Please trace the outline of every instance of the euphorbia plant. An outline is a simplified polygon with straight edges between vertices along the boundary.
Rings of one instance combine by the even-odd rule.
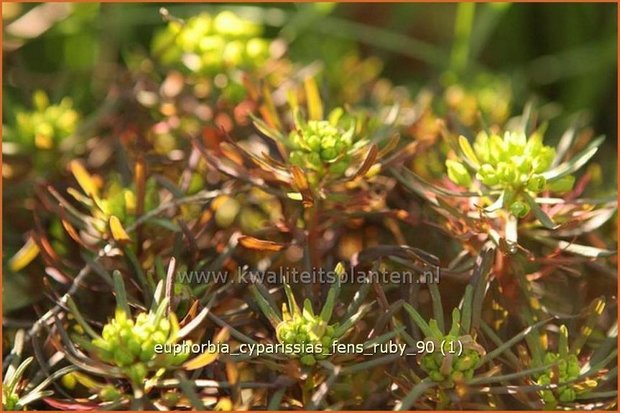
[[[420,354],[419,363],[421,367],[433,381],[438,383],[441,388],[453,388],[457,382],[473,378],[475,369],[480,359],[485,353],[484,348],[480,345],[468,334],[462,334],[460,320],[461,314],[458,308],[452,311],[452,324],[450,329],[446,334],[440,329],[435,319],[431,319],[429,323],[425,322],[415,309],[408,304],[404,304],[406,309],[425,335],[425,341],[431,343],[433,351]]]
[[[506,209],[514,216],[521,218],[527,215],[535,202],[533,198],[545,191],[556,193],[565,193],[572,189],[575,179],[565,166],[559,170],[550,168],[556,155],[554,148],[542,144],[542,132],[538,131],[528,138],[524,132],[506,131],[502,137],[496,134],[489,135],[485,132],[479,132],[473,145],[463,136],[459,136],[459,145],[463,155],[460,162],[449,158],[446,162],[448,175],[452,181],[461,186],[477,189],[470,172],[472,168],[475,172],[475,179],[491,194],[498,193],[499,197],[493,207]]]
[[[228,11],[223,11],[214,15],[206,13],[191,17],[186,21],[171,17],[167,27],[156,34],[152,47],[153,53],[163,66],[176,68],[191,75],[193,84],[201,84],[208,89],[216,88],[222,90],[223,94],[234,101],[239,100],[247,93],[242,84],[242,70],[254,71],[262,67],[270,55],[270,42],[261,36],[262,26]]]
[[[263,95],[264,103],[259,109],[261,117],[253,116],[254,126],[266,140],[266,146],[235,140],[236,136],[231,136],[216,150],[209,150],[200,142],[195,142],[207,161],[221,172],[247,184],[255,186],[277,197],[283,210],[288,212],[285,221],[276,228],[280,231],[286,227],[284,236],[297,238],[291,243],[303,244],[306,237],[309,241],[311,264],[319,268],[323,253],[320,241],[327,229],[340,227],[357,215],[371,214],[382,208],[385,203],[382,193],[390,183],[378,177],[384,162],[390,161],[386,156],[397,144],[398,139],[390,125],[394,119],[365,110],[335,108],[326,114],[316,81],[312,78],[305,78],[303,89],[291,88],[288,103],[276,108],[269,90]]]
[[[128,305],[127,296],[120,273],[116,272],[114,276],[117,304],[114,317],[103,328],[99,335],[84,319],[74,303],[70,302],[72,313],[82,329],[90,338],[74,335],[73,340],[86,350],[93,359],[97,361],[89,371],[96,373],[103,369],[101,373],[124,378],[129,381],[137,397],[141,397],[146,388],[152,385],[147,382],[163,375],[167,369],[175,369],[189,357],[188,346],[179,346],[180,352],[164,352],[164,345],[172,346],[179,342],[179,324],[174,312],[169,311],[169,296],[153,302],[153,307],[150,311],[140,313],[134,318]]]
[[[367,311],[369,307],[362,307],[355,313],[341,323],[330,323],[340,288],[340,281],[336,280],[330,287],[328,294],[319,314],[315,314],[309,299],[304,300],[303,308],[299,306],[289,284],[284,283],[283,287],[288,301],[282,304],[281,312],[271,306],[255,285],[250,286],[257,303],[274,328],[279,342],[284,344],[293,345],[293,349],[302,349],[298,352],[287,352],[286,356],[296,359],[305,366],[313,366],[320,360],[326,359],[328,355],[332,355],[332,346],[334,342],[344,336],[359,318]],[[338,278],[345,270],[340,263],[334,271]]]
[[[584,314],[586,318],[576,335],[571,339],[568,327],[564,324],[560,325],[554,339],[541,340],[538,334],[528,340],[529,355],[530,359],[524,361],[533,372],[530,379],[540,387],[538,393],[541,402],[546,410],[553,410],[572,405],[576,407],[580,400],[587,401],[589,394],[593,392],[610,377],[607,373],[611,367],[611,363],[617,354],[617,350],[605,355],[599,346],[599,351],[588,352],[584,350],[587,341],[595,329],[597,321],[605,309],[605,300],[600,297],[591,302]],[[616,339],[612,330],[602,341],[608,345]]]
[[[17,147],[4,154],[21,153],[36,153],[37,150],[42,151],[58,150],[61,143],[75,133],[80,117],[79,113],[75,110],[72,99],[68,97],[63,98],[58,104],[51,104],[47,94],[42,90],[37,90],[33,95],[32,99],[34,107],[32,111],[19,111],[16,116],[16,124],[12,127],[7,128],[4,135],[4,141],[8,144],[7,149],[13,145]]]
[[[588,142],[589,135],[582,132],[576,124],[565,131],[556,147],[543,144],[545,124],[534,130],[530,106],[523,115],[514,118],[503,128],[494,126],[477,134],[473,143],[463,135],[458,137],[440,122],[444,137],[452,147],[445,164],[449,181],[438,186],[405,169],[391,169],[392,173],[409,189],[428,200],[436,211],[445,218],[445,229],[455,236],[469,238],[472,249],[478,249],[489,237],[502,249],[513,253],[523,246],[517,244],[520,235],[570,253],[591,257],[607,256],[613,252],[580,244],[562,238],[588,233],[588,228],[597,227],[609,220],[616,208],[615,203],[608,197],[581,199],[588,177],[587,173],[577,182],[576,173],[593,158],[603,141],[601,136]],[[475,233],[484,237],[472,237]]]

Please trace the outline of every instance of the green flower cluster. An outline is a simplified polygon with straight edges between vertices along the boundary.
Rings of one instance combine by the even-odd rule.
[[[174,65],[182,65],[192,72],[213,75],[224,72],[229,68],[258,68],[269,58],[269,42],[260,37],[262,30],[261,26],[241,18],[229,11],[224,11],[214,16],[204,13],[190,18],[184,24],[177,21],[171,21],[165,30],[156,35],[153,46],[154,52],[160,54],[162,63]]]
[[[341,324],[337,322],[330,324],[336,300],[340,290],[340,282],[338,281],[330,286],[327,296],[319,314],[315,314],[309,299],[304,300],[303,309],[298,305],[290,285],[284,282],[284,290],[288,301],[282,304],[282,310],[281,315],[277,313],[276,309],[269,304],[255,286],[250,287],[259,306],[272,325],[275,329],[277,340],[283,345],[285,353],[292,358],[299,359],[303,365],[312,366],[319,360],[327,358],[335,341],[344,335],[352,326],[357,317],[352,317],[346,320]],[[344,267],[340,262],[333,271],[340,276],[345,273]]]
[[[73,108],[73,101],[68,97],[63,98],[59,104],[55,105],[51,105],[47,94],[41,90],[37,90],[33,96],[33,102],[34,110],[30,112],[18,112],[16,116],[16,129],[13,136],[9,132],[7,138],[20,144],[29,149],[37,148],[35,149],[49,150],[55,148],[61,141],[70,136],[75,132],[80,116]]]
[[[455,383],[473,378],[474,372],[481,355],[481,351],[475,348],[464,349],[461,355],[447,353],[443,355],[439,347],[442,345],[446,348],[453,346],[458,349],[460,338],[449,334],[440,340],[435,339],[429,340],[435,342],[434,351],[423,355],[419,360],[420,367],[427,373],[431,380],[440,384],[441,387],[446,388],[454,387]]]
[[[297,356],[303,365],[313,366],[317,360],[325,359],[329,353],[335,339],[336,325],[330,325],[318,315],[314,315],[311,309],[309,300],[304,303],[304,309],[302,314],[287,315],[285,312],[284,319],[276,328],[276,334],[279,341],[284,344],[293,346],[293,349],[301,349]],[[308,347],[312,348],[312,352],[306,351]]]
[[[173,344],[177,342],[178,322],[172,312],[169,317],[163,317],[163,306],[161,306],[156,313],[151,312],[139,314],[135,321],[129,318],[124,310],[116,309],[115,318],[105,325],[102,332],[102,337],[93,339],[91,344],[95,347],[97,355],[102,361],[112,364],[121,368],[126,377],[136,384],[142,384],[146,378],[149,371],[178,365],[187,359],[189,353],[158,354],[155,350],[155,345]]]
[[[290,155],[290,162],[306,170],[314,171],[320,176],[330,173],[335,176],[342,176],[352,161],[350,152],[353,147],[353,141],[354,129],[342,130],[328,121],[323,120],[319,121],[311,120],[300,129],[293,131],[289,134],[289,141],[292,148]]]
[[[425,353],[419,353],[417,360],[422,370],[426,372],[431,380],[438,383],[439,387],[446,389],[454,387],[456,383],[468,380],[472,378],[481,358],[485,354],[485,350],[470,334],[461,334],[469,330],[463,331],[461,320],[461,311],[455,307],[452,312],[452,325],[448,333],[443,332],[436,319],[432,319],[427,323],[417,311],[407,302],[404,307],[425,336]]]
[[[524,193],[534,196],[543,191],[549,191],[561,193],[572,189],[575,178],[571,174],[551,179],[546,179],[545,174],[550,168],[555,157],[555,148],[543,145],[541,134],[535,133],[528,139],[524,133],[506,132],[503,138],[494,134],[490,136],[482,131],[476,138],[473,148],[465,137],[459,137],[459,143],[464,155],[462,162],[454,160],[447,160],[446,164],[449,178],[458,185],[468,187],[472,185],[471,169],[475,170],[475,178],[489,189],[503,191],[503,203],[514,216],[523,217],[530,211],[530,205],[522,199]]]
[[[587,380],[581,385],[573,384],[562,385],[564,383],[575,380],[579,377],[581,368],[576,354],[569,354],[563,357],[558,353],[549,352],[545,354],[544,361],[546,365],[557,363],[557,370],[554,366],[539,376],[536,383],[542,386],[549,385],[553,383],[559,383],[560,385],[557,390],[552,390],[548,389],[540,391],[542,397],[545,404],[554,406],[559,402],[557,401],[566,403],[574,401],[578,395],[588,391],[589,387],[595,387],[597,383],[592,380]],[[554,376],[558,373],[559,377]]]

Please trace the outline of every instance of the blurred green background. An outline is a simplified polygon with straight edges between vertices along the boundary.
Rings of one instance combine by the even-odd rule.
[[[45,88],[54,101],[66,95],[72,96],[83,113],[94,110],[110,83],[123,72],[116,70],[136,50],[148,51],[153,31],[164,25],[158,11],[165,6],[175,16],[186,18],[203,11],[226,8],[266,24],[268,36],[281,36],[290,42],[290,56],[303,61],[324,60],[327,66],[353,47],[359,47],[362,54],[377,56],[385,62],[384,75],[414,92],[422,86],[442,82],[448,75],[464,81],[482,72],[508,75],[514,91],[517,108],[534,95],[543,102],[555,101],[567,112],[589,110],[595,130],[608,134],[608,145],[615,145],[617,88],[617,18],[616,4],[428,4],[234,4],[229,5],[177,4],[4,4],[4,117],[12,115],[11,106],[27,105],[35,88]]]

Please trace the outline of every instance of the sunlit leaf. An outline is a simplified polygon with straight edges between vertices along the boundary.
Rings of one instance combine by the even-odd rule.
[[[269,126],[262,120],[252,115],[250,115],[256,128],[263,134],[268,137],[276,141],[282,141],[284,138],[282,134],[275,129]]]
[[[131,242],[131,239],[123,227],[119,219],[115,216],[111,216],[109,220],[109,225],[112,236],[115,241],[121,244],[123,244]]]
[[[469,162],[476,168],[480,167],[480,162],[477,157],[472,147],[467,138],[462,135],[460,135],[458,139],[459,145],[464,154]]]
[[[304,86],[305,88],[307,101],[309,118],[311,120],[323,120],[323,108],[321,99],[316,82],[316,80],[312,77],[307,77],[304,81]]]
[[[205,352],[186,362],[182,365],[184,369],[191,370],[195,370],[206,366],[216,361],[219,356],[219,352]]]
[[[31,236],[29,237],[23,247],[10,259],[8,264],[11,271],[15,272],[19,271],[25,267],[29,264],[36,258],[40,251],[38,246]]]
[[[88,196],[96,198],[98,197],[98,187],[92,177],[80,162],[76,160],[70,161],[69,167],[71,171],[78,183],[82,189]]]
[[[594,140],[581,152],[568,161],[565,162],[550,170],[543,173],[542,176],[549,181],[554,180],[573,173],[578,170],[583,166],[595,155],[598,150],[598,148],[603,142],[605,138],[602,136]]]
[[[370,146],[363,163],[353,177],[357,177],[364,176],[370,170],[378,156],[378,146],[374,144]]]
[[[249,236],[241,236],[239,239],[239,243],[244,247],[249,249],[261,251],[278,251],[282,250],[285,246],[284,244],[274,242],[274,241],[263,240]]]
[[[314,204],[314,200],[311,192],[309,188],[308,180],[305,174],[302,169],[297,166],[292,166],[291,169],[292,179],[293,177],[293,183],[296,188],[301,194],[303,199],[302,202],[305,207],[310,207]]]
[[[523,196],[526,200],[534,213],[536,217],[543,226],[549,229],[554,229],[558,227],[551,219],[540,207],[532,197],[528,193],[523,193]]]
[[[542,243],[552,247],[560,249],[567,252],[586,257],[597,258],[604,257],[608,257],[616,254],[616,251],[603,249],[599,248],[556,239],[551,238],[540,235],[533,234],[532,237]]]

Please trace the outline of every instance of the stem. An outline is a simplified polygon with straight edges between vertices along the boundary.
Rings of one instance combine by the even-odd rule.
[[[312,403],[312,391],[315,387],[314,378],[311,373],[309,376],[307,380],[302,384],[302,401],[304,406],[306,406]]]
[[[505,225],[505,235],[506,239],[511,246],[516,246],[518,239],[518,219],[511,214],[507,214]]]
[[[318,228],[320,224],[320,217],[322,209],[321,200],[317,198],[315,204],[309,212],[311,214],[308,227],[308,249],[310,257],[311,271],[313,272],[319,268],[321,264],[321,255],[319,245],[320,233]],[[320,283],[315,280],[313,287],[314,298],[317,299],[320,294]]]

